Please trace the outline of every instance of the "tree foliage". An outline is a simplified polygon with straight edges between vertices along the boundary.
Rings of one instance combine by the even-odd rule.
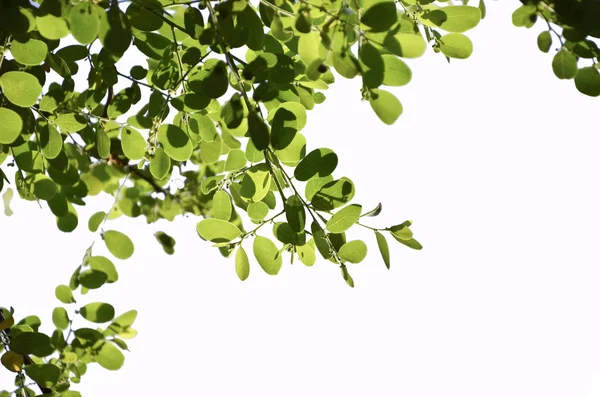
[[[547,26],[547,30],[542,31],[537,38],[537,45],[541,52],[549,53],[554,44],[558,49],[552,60],[552,68],[556,76],[560,79],[573,79],[577,91],[592,97],[600,97],[600,76],[598,59],[600,58],[600,51],[597,41],[600,37],[600,2],[592,0],[558,0],[554,1],[534,0],[522,0],[523,5],[512,14],[512,21],[515,26],[530,28],[540,19]]]
[[[145,217],[148,223],[188,214],[199,217],[196,233],[233,260],[237,277],[247,280],[254,261],[269,275],[279,274],[284,262],[298,260],[311,267],[319,257],[338,265],[348,286],[355,285],[347,266],[365,260],[368,244],[348,237],[354,227],[370,228],[385,266],[390,268],[389,238],[412,249],[421,249],[407,221],[382,229],[368,226],[368,218],[380,215],[381,203],[372,210],[354,202],[355,186],[348,176],[335,175],[339,159],[332,148],[311,147],[302,133],[309,111],[326,100],[323,92],[339,78],[362,80],[361,96],[384,124],[393,124],[403,112],[401,101],[386,88],[408,85],[413,74],[405,60],[422,56],[428,44],[448,60],[469,58],[474,45],[464,33],[476,26],[485,15],[485,5],[425,0],[236,0],[212,1],[135,0],[131,1],[9,0],[0,3],[0,187],[8,216],[14,188],[20,198],[46,206],[56,217],[57,229],[68,234],[79,226],[77,208],[103,192],[115,197],[112,207],[94,214],[86,221],[90,231],[98,233],[114,259],[127,260],[135,253],[134,240],[106,224],[117,217]],[[118,315],[112,305],[102,302],[76,303],[93,290],[118,280],[118,269],[110,258],[94,255],[92,243],[66,285],[56,286],[56,297],[62,304],[51,313],[55,330],[50,336],[39,331],[40,318],[30,315],[15,323],[12,310],[3,309],[0,319],[0,335],[4,349],[2,366],[16,374],[14,394],[35,396],[27,378],[36,383],[42,394],[77,396],[71,385],[78,383],[91,362],[113,371],[123,366],[127,338],[134,337],[135,310]],[[597,66],[579,68],[578,58],[597,60],[598,49],[587,36],[598,37],[598,25],[569,16],[591,13],[565,3],[528,2],[513,15],[515,25],[530,27],[538,15],[547,21],[549,30],[538,38],[539,48],[548,52],[555,34],[562,44],[552,64],[558,78],[574,78],[578,90],[588,95],[600,95]],[[175,239],[160,230],[154,237],[168,255],[175,252]],[[94,324],[83,328],[72,328],[74,315]],[[123,58],[137,60],[131,70],[123,70]],[[15,169],[14,181],[7,178],[7,169]],[[564,27],[560,35],[552,26]],[[175,186],[175,177],[185,182]]]

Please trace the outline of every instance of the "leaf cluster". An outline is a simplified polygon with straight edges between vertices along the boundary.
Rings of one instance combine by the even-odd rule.
[[[570,0],[542,1],[521,0],[523,4],[512,15],[513,25],[520,27],[531,28],[540,19],[548,27],[538,35],[537,44],[540,51],[547,53],[556,45],[557,51],[552,60],[552,69],[557,78],[567,80],[573,80],[577,90],[587,96],[596,97],[600,96],[600,65],[598,61],[600,57],[600,49],[597,42],[600,37],[600,3],[593,0],[569,1]]]

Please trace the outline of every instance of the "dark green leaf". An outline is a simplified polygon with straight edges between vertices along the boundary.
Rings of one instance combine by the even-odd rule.
[[[96,323],[104,323],[110,321],[114,318],[115,312],[113,306],[107,303],[98,302],[94,302],[81,307],[79,311],[82,316],[87,320]]]

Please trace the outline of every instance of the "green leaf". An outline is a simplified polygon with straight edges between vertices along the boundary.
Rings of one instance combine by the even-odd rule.
[[[199,131],[199,135],[205,142],[213,142],[218,134],[215,124],[209,116],[197,113],[190,116],[190,129]]]
[[[68,286],[64,285],[60,285],[55,288],[55,295],[58,300],[65,304],[75,303],[76,302],[74,298],[71,290]]]
[[[543,31],[538,35],[537,40],[537,44],[541,52],[548,53],[552,45],[552,37],[550,32],[548,31]]]
[[[169,255],[173,255],[175,251],[174,250],[174,246],[176,243],[175,239],[167,234],[161,231],[157,231],[154,235],[157,240],[161,245],[161,246],[165,252]]]
[[[277,275],[282,265],[282,258],[275,244],[268,238],[261,236],[256,236],[253,245],[253,252],[261,268],[269,275]]]
[[[77,227],[78,223],[78,219],[76,210],[72,204],[68,202],[68,208],[67,212],[63,215],[56,218],[57,224],[58,229],[66,233],[71,232]]]
[[[384,79],[384,62],[378,49],[373,45],[369,43],[364,43],[359,54],[359,58],[363,65],[363,82],[366,87],[372,88],[376,88],[382,84]]]
[[[299,258],[304,265],[309,266],[313,266],[316,261],[316,257],[314,244],[314,240],[310,240],[312,241],[304,245],[299,246],[295,247]]]
[[[87,320],[91,322],[98,323],[104,323],[110,321],[114,318],[115,312],[114,307],[107,303],[98,302],[94,302],[86,305],[80,308],[79,313]]]
[[[371,107],[379,118],[386,124],[389,125],[393,124],[403,112],[403,108],[399,100],[391,93],[387,91],[379,89],[373,89],[371,97],[369,100]]]
[[[302,61],[307,65],[320,58],[319,57],[319,48],[321,44],[321,37],[317,31],[310,31],[309,33],[305,34],[299,36],[298,41],[298,53]]]
[[[104,342],[99,350],[95,356],[96,361],[99,365],[108,370],[117,370],[121,368],[124,363],[125,358],[122,352],[116,347],[110,343]]]
[[[82,44],[88,44],[94,41],[97,37],[99,24],[99,16],[96,8],[91,3],[83,2],[84,3],[79,3],[72,8],[69,14],[68,20],[71,33],[78,42]]]
[[[471,29],[478,25],[481,19],[481,11],[476,7],[464,5],[466,6],[448,6],[437,9],[427,9],[418,15],[419,21],[428,26],[433,27],[438,27],[448,32],[455,33],[461,33]]]
[[[406,221],[401,224],[393,226],[388,229],[393,236],[394,238],[402,240],[409,240],[412,238],[413,234],[409,227],[412,223],[411,221]]]
[[[85,116],[79,114],[73,113],[62,113],[56,118],[55,122],[62,131],[67,132],[76,132],[80,131],[87,126],[87,120]]]
[[[104,272],[88,269],[89,270],[82,271],[79,275],[79,281],[82,286],[88,289],[96,289],[101,287],[107,281],[107,276]]]
[[[292,167],[298,165],[301,160],[305,157],[306,153],[306,139],[304,135],[299,133],[296,133],[291,142],[283,149],[279,150],[275,149],[275,154],[284,165]]]
[[[256,202],[252,202],[248,204],[247,213],[250,218],[255,221],[259,221],[264,219],[268,213],[269,210],[268,205],[261,201]]]
[[[239,149],[234,149],[229,152],[224,168],[224,171],[234,171],[239,169],[245,166],[247,162],[243,151]]]
[[[298,195],[292,195],[286,200],[285,207],[286,218],[288,223],[293,231],[298,232],[303,232],[305,227],[306,221],[306,215],[303,203],[301,199]]]
[[[106,214],[104,211],[100,211],[95,213],[89,218],[88,223],[88,229],[92,232],[96,232],[99,226],[105,218]]]
[[[196,227],[198,235],[205,240],[206,240],[218,243],[231,241],[239,236],[241,233],[240,229],[235,225],[225,220],[213,218],[207,218],[209,219],[204,219],[199,222]]]
[[[33,192],[36,197],[43,200],[50,200],[54,197],[57,192],[57,186],[53,180],[48,177],[44,175],[37,174],[34,179],[33,186]]]
[[[315,149],[303,158],[295,169],[294,174],[295,178],[300,181],[307,181],[316,176],[321,177],[321,178],[332,174],[338,163],[338,156],[330,149],[322,148],[320,149]]]
[[[12,336],[10,344],[10,350],[23,355],[33,354],[39,357],[44,357],[51,354],[54,350],[51,344],[50,338],[45,334],[37,332],[23,332]]]
[[[535,23],[537,18],[537,7],[532,4],[530,5],[523,5],[514,11],[512,15],[512,22],[514,26],[520,27],[524,27],[528,28],[532,27]]]
[[[347,267],[344,265],[341,266],[342,275],[348,286],[349,286],[352,288],[354,288],[354,283],[353,279],[350,275],[347,270]]]
[[[565,48],[562,48],[554,57],[552,63],[552,67],[555,75],[560,79],[570,79],[574,78],[577,74],[578,70],[577,63],[577,59],[575,55]]]
[[[109,327],[117,326],[124,330],[125,329],[133,325],[137,317],[138,312],[135,310],[131,310],[126,312],[115,318]]]
[[[41,35],[50,40],[56,40],[61,39],[69,35],[69,28],[66,19],[62,17],[66,7],[64,2],[60,0],[45,0],[38,9],[36,21],[38,31]]]
[[[241,124],[244,117],[244,107],[242,103],[242,97],[236,93],[232,95],[230,100],[226,102],[222,109],[220,114],[221,118],[225,123],[228,128],[233,129],[237,128]],[[214,123],[213,126],[214,129]]]
[[[472,54],[473,50],[473,45],[471,40],[466,36],[460,33],[450,33],[443,36],[439,39],[441,52],[449,58],[464,59],[468,58]]]
[[[69,324],[69,320],[67,312],[63,307],[57,307],[53,310],[52,315],[52,320],[54,324],[58,329],[62,329],[63,330],[68,328]]]
[[[272,122],[276,115],[280,110],[284,110],[293,114],[295,118],[293,122],[293,126],[298,132],[302,130],[305,126],[307,121],[306,108],[298,102],[283,102],[276,108],[269,112],[267,119],[267,121]]]
[[[132,256],[134,252],[134,247],[133,243],[130,238],[126,235],[120,232],[113,230],[109,230],[103,233],[103,239],[108,249],[112,255],[119,259],[125,260]]]
[[[376,32],[381,32],[390,29],[397,21],[397,12],[395,3],[392,1],[382,1],[374,4],[366,9],[364,13],[361,17],[361,23],[371,28],[371,31]]]
[[[167,176],[171,166],[171,159],[162,148],[156,147],[154,151],[153,155],[151,159],[149,168],[151,173],[153,177],[160,180]]]
[[[97,272],[101,272],[106,275],[105,279],[107,283],[115,283],[118,279],[118,273],[116,268],[112,261],[107,258],[103,256],[93,256],[89,258],[89,264],[91,269]]]
[[[121,131],[121,144],[123,152],[130,160],[138,160],[144,157],[146,150],[146,142],[142,135],[138,131],[131,127],[124,127]]]
[[[353,204],[343,208],[334,214],[326,224],[326,228],[332,233],[341,233],[347,230],[358,221],[359,218],[362,211],[362,205]]]
[[[318,177],[310,179],[306,184],[305,189],[305,197],[307,201],[311,201],[314,196],[322,187],[328,183],[333,181],[333,177],[330,175],[322,178]]]
[[[23,356],[19,354],[9,351],[5,351],[0,360],[3,366],[7,369],[12,372],[21,372],[24,362]],[[6,392],[2,391],[4,392],[0,392],[0,397],[10,397],[13,393]]]
[[[478,8],[480,9],[481,13],[481,19],[484,19],[486,15],[486,6],[484,0],[480,0],[479,3]]]
[[[16,39],[12,41],[10,49],[11,53],[16,61],[24,65],[32,66],[41,64],[45,60],[48,49],[46,43],[40,40],[29,38],[25,41],[21,41]]]
[[[10,144],[14,142],[18,137],[23,127],[23,122],[21,116],[13,110],[6,108],[0,106],[0,144]]]
[[[236,253],[235,262],[235,270],[238,277],[241,281],[245,281],[248,278],[250,270],[249,260],[247,255],[244,249],[240,246]]]
[[[192,153],[193,148],[190,140],[188,136],[181,128],[171,124],[162,124],[158,130],[158,140],[162,145],[165,152],[175,161],[185,161],[189,159]]]
[[[403,86],[409,83],[412,77],[412,71],[402,60],[393,55],[385,54],[381,56],[383,62],[384,74],[382,84],[389,86]]]
[[[50,124],[46,124],[41,128],[39,130],[39,140],[42,151],[43,156],[47,159],[53,159],[57,157],[61,152],[63,145],[63,141],[61,135],[56,128]]]
[[[255,113],[257,112],[251,111],[248,117],[248,131],[251,141],[254,146],[256,150],[261,151],[266,149],[269,145],[270,140],[269,131],[267,126],[263,120]],[[250,158],[247,160],[252,161]]]
[[[143,31],[149,31],[147,32],[158,30],[162,27],[163,21],[149,10],[153,8],[156,9],[159,3],[155,2],[146,2],[148,4],[132,2],[129,5],[126,11],[126,15],[133,28]],[[193,7],[188,8],[193,10]]]
[[[223,150],[223,142],[220,136],[221,135],[217,135],[215,140],[211,142],[204,141],[200,142],[200,157],[203,163],[208,164],[212,164],[216,163],[219,159]]]
[[[378,204],[374,209],[363,214],[362,213],[361,217],[369,216],[367,217],[373,217],[377,216],[381,213],[382,209],[382,205],[383,204],[379,203]]]
[[[213,214],[215,218],[227,221],[231,218],[233,208],[232,205],[231,199],[228,193],[222,190],[218,190],[213,197],[213,204],[212,208]]]
[[[388,244],[386,239],[384,235],[383,235],[377,231],[375,231],[376,238],[378,246],[380,252],[384,262],[387,268],[390,269],[390,257]]]
[[[0,75],[0,87],[8,100],[15,105],[21,107],[29,107],[34,105],[41,94],[42,88],[37,78],[30,73],[19,71],[10,71]]]
[[[337,180],[335,180],[324,185],[319,190],[312,198],[311,203],[315,209],[323,211],[329,211],[342,206],[349,202],[354,197],[355,191],[354,185],[350,179],[344,177]]]
[[[594,66],[580,68],[575,78],[575,83],[577,90],[584,94],[589,96],[596,97],[600,96],[600,73]]]
[[[397,56],[405,58],[417,58],[423,55],[426,49],[426,43],[422,36],[417,34],[400,32],[396,34],[388,34],[383,43],[386,49],[387,49]]]
[[[345,261],[352,263],[359,263],[366,257],[367,251],[367,247],[365,243],[361,240],[354,240],[346,243],[339,249],[339,256]]]
[[[288,223],[284,222],[276,222],[273,227],[273,235],[281,242],[285,244],[304,245],[306,242],[306,234],[303,232],[298,233],[294,232]]]
[[[249,168],[246,172],[241,183],[241,190],[240,192],[241,196],[249,199],[255,202],[262,200],[267,194],[269,190],[271,182],[271,178],[269,166],[264,163],[257,164]]]
[[[410,248],[417,250],[421,250],[422,248],[422,246],[417,240],[413,239],[406,240],[400,239],[393,235],[392,235],[397,241]]]
[[[101,127],[96,130],[96,146],[98,153],[99,157],[103,158],[103,159],[108,157],[110,153],[110,139],[107,134]]]
[[[61,374],[61,370],[56,366],[52,364],[33,364],[25,366],[25,371],[28,377],[37,383],[38,386],[46,388],[50,388],[55,385],[58,381]]]
[[[190,89],[195,92],[209,97],[210,98],[217,99],[226,93],[229,86],[227,72],[227,67],[224,61],[214,58],[210,58],[205,63],[201,69],[198,69],[189,74],[188,80]]]
[[[286,29],[281,16],[275,14],[272,21],[270,26],[271,30],[271,34],[277,39],[283,42],[289,41],[294,35],[293,31]]]
[[[110,7],[108,11],[105,11],[98,7],[96,8],[100,15],[98,30],[98,36],[102,44],[103,48],[112,53],[118,55],[124,54],[130,46],[132,38],[131,28],[128,20],[124,13],[117,7]]]

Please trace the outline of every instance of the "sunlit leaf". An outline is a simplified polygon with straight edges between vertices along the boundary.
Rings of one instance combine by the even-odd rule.
[[[123,259],[127,259],[132,256],[134,251],[134,247],[133,243],[130,238],[126,235],[120,232],[113,230],[109,230],[103,233],[103,239],[108,249],[116,258]]]

